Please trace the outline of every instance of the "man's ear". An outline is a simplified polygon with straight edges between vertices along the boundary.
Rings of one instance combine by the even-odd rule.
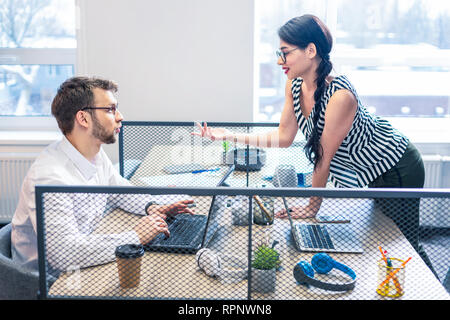
[[[75,122],[79,125],[85,128],[87,128],[89,127],[90,119],[91,121],[90,116],[87,112],[79,110],[76,114],[75,118]]]
[[[308,57],[312,59],[316,57],[317,53],[317,49],[314,43],[309,43],[307,47],[306,48],[305,52],[307,53]]]

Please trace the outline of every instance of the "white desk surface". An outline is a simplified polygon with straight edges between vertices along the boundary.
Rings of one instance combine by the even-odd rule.
[[[130,180],[135,186],[146,186],[141,177],[161,176],[167,174],[162,170],[166,165],[171,164],[199,163],[208,168],[227,167],[223,164],[222,153],[223,148],[219,145],[212,146],[205,148],[201,146],[172,146],[154,145]],[[308,164],[302,148],[298,147],[294,147],[287,149],[279,149],[271,148],[265,149],[267,156],[266,163],[260,171],[250,172],[249,179],[249,186],[254,186],[271,183],[261,179],[264,177],[273,176],[275,169],[278,164],[291,164],[295,166],[298,172],[303,171],[307,172],[313,169]],[[233,187],[245,187],[247,183],[246,171],[235,171],[226,182]],[[198,186],[201,186],[201,177],[198,181]]]
[[[355,209],[353,223],[367,231],[360,234],[364,249],[364,254],[329,254],[335,259],[351,267],[357,273],[357,282],[354,290],[342,293],[337,293],[296,284],[293,274],[293,268],[299,260],[311,260],[313,253],[300,252],[295,249],[288,221],[277,219],[272,226],[264,226],[252,225],[252,241],[253,247],[267,237],[280,242],[277,246],[281,259],[281,270],[277,271],[277,282],[275,292],[266,294],[252,293],[251,299],[299,300],[308,299],[340,299],[361,300],[386,299],[376,293],[377,281],[377,263],[380,258],[378,244],[389,251],[392,257],[405,259],[411,255],[412,259],[406,266],[405,294],[400,299],[420,299],[449,300],[449,295],[394,224],[389,218],[367,206],[367,199],[354,199],[354,203],[349,206]],[[143,261],[140,286],[132,289],[121,289],[118,280],[117,267],[115,262],[83,269],[79,271],[62,274],[50,289],[49,296],[95,297],[97,296],[108,297],[182,298],[197,299],[247,299],[248,281],[244,280],[235,284],[223,284],[217,279],[209,277],[197,268],[195,255],[183,254],[151,253],[146,251]],[[231,214],[228,208],[220,219],[221,228],[209,247],[223,253],[232,254],[247,259],[248,227],[231,225]],[[113,233],[131,229],[135,225],[138,218],[117,209],[113,214],[108,215],[96,231]],[[340,277],[341,273],[333,270],[329,275],[318,276],[325,281],[331,281]],[[365,201],[367,210],[361,209],[360,203]],[[197,213],[205,213],[204,209],[197,208]],[[125,214],[129,219],[123,219]],[[120,224],[113,223],[120,220]]]
[[[251,299],[299,300],[306,299],[342,299],[359,300],[386,299],[376,293],[377,281],[377,264],[380,258],[379,245],[390,252],[391,256],[403,259],[413,257],[406,267],[405,294],[400,299],[417,299],[450,300],[449,294],[432,273],[393,222],[381,213],[376,211],[367,199],[352,199],[353,203],[349,207],[352,222],[364,231],[359,232],[364,248],[363,254],[330,254],[334,259],[351,267],[357,273],[357,282],[354,290],[342,293],[337,293],[297,284],[293,276],[293,268],[299,260],[311,261],[313,253],[300,252],[295,248],[288,221],[276,219],[272,226],[264,226],[252,225],[252,249],[264,239],[279,240],[277,247],[282,261],[281,268],[277,273],[277,283],[275,292],[265,294],[251,293]],[[49,296],[83,296],[169,298],[210,299],[247,299],[248,281],[244,280],[235,284],[223,284],[217,279],[209,277],[197,268],[195,255],[146,252],[143,258],[141,282],[139,287],[132,289],[121,289],[118,282],[117,267],[115,262],[62,274],[50,289]],[[177,158],[180,163],[198,162],[208,167],[216,167],[222,164],[221,153],[221,145],[206,151],[200,146],[196,151],[192,146],[168,148],[164,146],[154,146],[150,151],[130,181],[137,186],[146,186],[140,178],[146,176],[156,176],[164,174],[163,169],[165,165],[178,162],[170,161]],[[231,213],[227,212],[221,221],[221,228],[209,247],[223,253],[232,254],[247,260],[248,254],[247,250],[249,233],[248,227],[231,225]],[[293,151],[284,149],[267,149],[269,162],[259,172],[252,172],[249,181],[249,186],[257,186],[264,182],[261,177],[272,176],[277,164],[289,162],[298,167],[303,165],[304,154],[302,148],[297,148],[298,159],[292,156]],[[137,223],[138,217],[117,210],[105,218],[95,232],[114,233],[129,230]],[[246,187],[246,172],[234,172],[231,180],[227,181],[234,187]],[[333,270],[329,275],[315,275],[326,282],[339,279],[341,272]],[[206,213],[208,209],[196,208],[197,213]],[[325,199],[322,208],[333,208],[324,204],[332,199]]]

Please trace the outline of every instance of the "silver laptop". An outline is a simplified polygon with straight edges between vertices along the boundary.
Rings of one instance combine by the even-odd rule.
[[[347,253],[362,253],[363,251],[362,245],[360,241],[357,237],[353,226],[349,223],[342,224],[342,223],[335,224],[335,223],[294,223],[285,198],[283,196],[283,201],[289,220],[291,227],[291,231],[298,250],[312,252],[324,252]]]

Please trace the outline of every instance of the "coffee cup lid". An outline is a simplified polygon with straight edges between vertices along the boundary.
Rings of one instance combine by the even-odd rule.
[[[121,258],[137,258],[143,256],[144,252],[144,249],[142,245],[132,244],[124,244],[126,245],[121,245],[116,247],[115,253],[116,257]]]

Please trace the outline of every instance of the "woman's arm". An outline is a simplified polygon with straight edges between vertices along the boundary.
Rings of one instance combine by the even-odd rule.
[[[324,128],[320,141],[322,148],[322,159],[316,166],[313,173],[312,184],[312,188],[321,188],[325,187],[328,179],[330,168],[330,164],[339,147],[347,136],[351,128],[356,113],[357,105],[357,101],[353,94],[347,90],[338,90],[332,96],[329,101],[325,114],[325,121]],[[319,210],[322,202],[322,197],[311,197],[308,206],[293,208],[292,218],[306,218],[315,217]],[[282,210],[277,216],[281,218],[286,217],[286,213]]]
[[[289,79],[286,83],[285,92],[285,102],[280,120],[279,127],[275,130],[267,133],[255,134],[237,134],[223,128],[209,128],[205,122],[203,126],[197,122],[197,126],[200,130],[200,132],[195,132],[191,134],[209,138],[210,140],[228,141],[265,148],[268,147],[276,148],[277,147],[286,148],[290,146],[294,140],[298,130],[298,126],[294,112],[292,92],[291,91],[291,82]]]
[[[332,96],[329,101],[325,115],[324,129],[320,141],[322,148],[322,158],[315,168],[313,178],[313,187],[325,187],[329,172],[330,164],[334,156],[342,143],[347,136],[352,126],[357,108],[357,100],[351,92],[347,90],[337,90]],[[315,182],[314,181],[314,174],[316,177]]]
[[[350,130],[356,113],[357,105],[357,101],[353,94],[347,90],[337,90],[332,96],[329,101],[325,115],[325,120],[324,129],[320,141],[323,151],[321,160],[314,169],[312,181],[312,187],[319,188],[325,187],[328,179],[331,161],[342,143],[347,136]],[[318,197],[311,197],[309,205],[309,212],[310,216],[315,216],[320,208],[322,199]]]

